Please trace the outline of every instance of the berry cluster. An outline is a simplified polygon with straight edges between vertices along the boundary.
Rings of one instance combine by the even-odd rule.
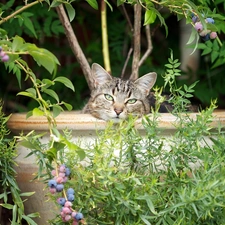
[[[72,221],[72,225],[76,225],[80,222],[84,224],[83,215],[82,213],[78,212],[75,211],[72,207],[72,202],[74,201],[75,197],[75,192],[73,188],[68,188],[66,192],[65,193],[64,186],[64,185],[68,179],[68,178],[70,174],[70,169],[64,165],[62,165],[56,170],[52,170],[51,174],[54,178],[50,180],[49,180],[48,184],[50,192],[50,193],[54,194],[58,192],[63,192],[63,197],[59,197],[56,202],[62,207],[60,213],[62,221],[65,222]]]
[[[215,39],[217,37],[217,33],[213,31],[209,30],[204,30],[202,23],[200,22],[198,17],[196,15],[192,14],[192,20],[194,24],[194,27],[199,34],[202,38],[202,40],[206,41],[210,39]],[[213,19],[209,17],[205,19],[205,22],[210,24],[214,24],[215,23],[214,19]]]
[[[2,62],[7,62],[9,60],[9,56],[3,51],[1,45],[0,47],[0,57]]]

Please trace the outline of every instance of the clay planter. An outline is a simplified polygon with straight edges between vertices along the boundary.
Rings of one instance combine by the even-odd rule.
[[[45,186],[42,182],[38,181],[30,182],[38,168],[34,157],[24,158],[30,151],[22,147],[18,147],[18,156],[16,159],[18,166],[16,169],[18,174],[17,177],[18,184],[22,192],[31,192],[35,191],[35,194],[29,198],[29,200],[25,202],[25,209],[26,213],[39,212],[41,217],[36,219],[37,224],[45,225],[47,220],[54,218],[58,211],[54,203],[50,202],[46,202],[47,198],[45,195],[46,191],[44,190]],[[106,122],[102,120],[98,120],[90,115],[86,114],[79,114],[79,112],[63,112],[56,118],[58,130],[62,130],[66,128],[72,131],[73,139],[74,141],[79,140],[90,143],[92,141],[96,138],[96,130],[102,130],[106,127]],[[46,132],[46,135],[42,139],[45,143],[49,140],[48,127],[46,119],[42,117],[31,117],[26,120],[26,114],[13,114],[8,122],[8,127],[14,134],[18,135],[22,130],[25,134],[34,129],[36,133],[41,132]],[[167,112],[161,115],[159,122],[159,127],[162,129],[161,136],[171,136],[175,131],[174,123],[176,118]],[[216,128],[220,122],[223,127],[225,124],[225,111],[218,111],[213,113],[214,118],[211,125]],[[136,123],[136,128],[141,130],[144,136],[144,131],[140,118]],[[196,113],[192,113],[191,117],[196,117]]]

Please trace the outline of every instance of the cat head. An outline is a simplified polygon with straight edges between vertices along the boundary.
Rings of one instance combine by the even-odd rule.
[[[88,103],[88,112],[94,116],[101,119],[106,120],[112,120],[116,121],[120,119],[126,119],[129,114],[139,117],[145,114],[149,113],[150,108],[147,96],[149,95],[151,89],[155,83],[157,76],[157,74],[153,72],[145,75],[141,77],[134,81],[128,80],[123,80],[119,78],[113,77],[104,69],[98,64],[94,63],[92,66],[92,73],[94,80],[94,88],[91,93],[91,97]]]

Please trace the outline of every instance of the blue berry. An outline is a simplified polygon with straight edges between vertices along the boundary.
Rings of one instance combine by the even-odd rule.
[[[56,188],[57,184],[58,183],[54,180],[49,180],[48,185],[48,186],[52,188]]]
[[[84,218],[82,213],[79,213],[79,212],[75,215],[75,219],[79,221],[80,220]]]
[[[194,15],[192,18],[193,23],[196,23],[198,21],[198,17]]]
[[[71,173],[69,168],[66,168],[65,171],[65,175],[67,176],[71,175],[69,174]]]
[[[202,37],[203,42],[204,41],[208,41],[210,38],[210,34],[208,34],[210,33],[206,34],[206,36]]]
[[[56,186],[56,190],[57,192],[61,192],[63,190],[64,186],[63,184],[57,184]]]
[[[74,198],[75,198],[73,194],[68,194],[67,197],[68,201],[72,202],[73,200],[74,202]]]
[[[57,201],[61,206],[64,206],[65,205],[66,199],[64,198],[58,198]]]
[[[67,191],[67,195],[72,194],[74,195],[75,192],[73,188],[69,188]]]
[[[206,22],[213,24],[215,23],[214,19],[210,18],[206,18]]]

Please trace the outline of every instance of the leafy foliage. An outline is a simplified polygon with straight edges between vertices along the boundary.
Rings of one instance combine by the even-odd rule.
[[[88,224],[148,224],[220,224],[224,223],[224,168],[224,151],[225,135],[221,129],[213,130],[211,124],[213,118],[212,113],[216,107],[214,101],[208,109],[202,111],[194,118],[185,112],[186,106],[186,98],[190,97],[187,93],[193,93],[193,85],[184,87],[186,94],[182,94],[181,89],[174,84],[175,75],[178,71],[174,70],[170,75],[169,83],[171,90],[171,101],[179,96],[180,101],[175,106],[173,113],[175,117],[174,122],[174,132],[167,136],[160,136],[164,132],[159,126],[160,114],[153,110],[151,116],[143,118],[144,136],[135,128],[135,119],[131,118],[118,124],[109,124],[105,130],[98,133],[97,139],[93,144],[81,143],[85,148],[86,157],[82,162],[75,151],[68,150],[61,157],[71,169],[72,175],[68,185],[77,190],[74,203],[85,216]],[[166,67],[171,69],[180,63],[172,58],[172,52]],[[51,224],[59,224],[57,217]],[[160,101],[160,92],[155,98]]]
[[[17,166],[14,159],[17,155],[15,148],[15,139],[9,138],[9,131],[6,127],[6,124],[9,118],[4,115],[2,111],[2,104],[0,107],[0,150],[1,148],[0,155],[0,188],[1,192],[0,197],[3,203],[0,204],[0,206],[12,211],[12,218],[7,218],[11,220],[11,224],[21,224],[23,220],[32,225],[36,225],[32,218],[38,216],[38,213],[34,213],[27,215],[25,214],[24,209],[23,201],[22,197],[29,197],[35,193],[31,192],[21,193],[16,181],[15,176],[16,176],[15,167]],[[9,202],[9,195],[11,194],[13,200],[13,204]]]

